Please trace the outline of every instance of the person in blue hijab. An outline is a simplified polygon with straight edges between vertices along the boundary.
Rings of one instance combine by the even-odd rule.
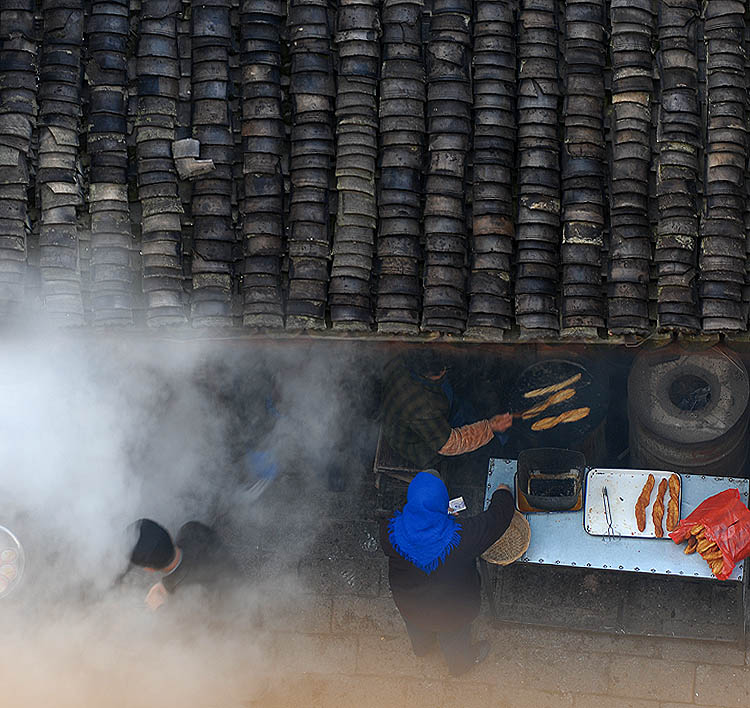
[[[417,474],[408,487],[407,502],[402,511],[382,522],[380,532],[381,546],[389,561],[389,583],[396,606],[403,618],[416,656],[427,655],[436,642],[440,645],[452,676],[461,675],[486,658],[489,652],[489,642],[471,643],[471,624],[479,613],[481,601],[480,579],[475,560],[500,537],[510,525],[514,512],[514,500],[509,488],[502,485],[493,495],[488,509],[477,515],[459,520],[449,513],[449,492],[435,470],[428,470]]]

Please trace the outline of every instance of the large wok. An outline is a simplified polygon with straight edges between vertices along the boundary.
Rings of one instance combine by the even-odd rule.
[[[511,410],[520,413],[545,400],[546,396],[534,398],[524,398],[523,394],[532,390],[546,387],[568,379],[577,374],[581,374],[580,380],[570,386],[576,390],[575,396],[561,403],[551,406],[531,419],[525,420],[519,415],[514,420],[514,428],[535,447],[573,448],[582,443],[589,434],[602,422],[607,410],[609,397],[608,381],[598,380],[594,372],[582,363],[573,360],[557,359],[546,359],[535,363],[525,369],[518,377],[511,398]],[[541,418],[555,416],[563,412],[587,406],[591,411],[587,417],[575,422],[559,424],[555,427],[547,430],[533,431],[530,426]]]

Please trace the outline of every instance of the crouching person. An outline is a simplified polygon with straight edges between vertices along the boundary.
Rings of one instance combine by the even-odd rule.
[[[449,496],[446,486],[433,470],[418,473],[408,487],[407,502],[403,510],[381,524],[381,545],[389,561],[389,583],[395,603],[404,620],[416,656],[425,656],[437,640],[445,657],[451,674],[455,676],[462,674],[486,658],[489,652],[489,641],[471,642],[471,623],[479,613],[481,603],[479,575],[475,560],[507,530],[514,516],[514,500],[509,489],[505,486],[494,493],[489,508],[483,513],[459,520],[449,513]]]
[[[191,521],[181,527],[174,542],[165,528],[151,519],[139,519],[134,526],[137,538],[130,557],[131,563],[150,571],[163,573],[162,579],[151,587],[144,601],[150,609],[157,610],[173,594],[180,588],[192,585],[199,585],[209,590],[215,590],[230,577],[238,577],[239,569],[229,552],[213,529],[199,522]]]

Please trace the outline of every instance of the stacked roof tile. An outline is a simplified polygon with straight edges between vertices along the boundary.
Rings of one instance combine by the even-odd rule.
[[[378,331],[382,333],[417,334],[419,325],[421,296],[419,273],[420,257],[422,174],[424,155],[426,90],[422,35],[423,0],[384,0],[382,7],[382,63],[379,86],[379,159],[380,171],[377,196],[378,216],[377,247],[376,320]]]
[[[206,0],[0,0],[0,318],[37,301],[51,319],[64,325],[231,326],[267,330],[344,330],[406,336],[445,335],[482,339],[633,336],[662,332],[738,334],[747,331],[750,306],[750,186],[746,121],[750,107],[750,30],[747,10],[739,0],[414,0]]]
[[[28,193],[31,169],[30,149],[37,112],[37,62],[38,48],[34,28],[34,4],[32,0],[0,0],[0,315],[7,316],[14,312],[23,301],[29,226]]]

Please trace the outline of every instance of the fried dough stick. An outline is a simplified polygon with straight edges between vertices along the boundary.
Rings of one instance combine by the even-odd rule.
[[[524,412],[521,419],[526,420],[532,418],[549,407],[568,400],[574,396],[576,392],[575,389],[569,388],[568,389],[564,389],[553,394],[543,402],[538,404]]]
[[[655,484],[655,477],[650,473],[635,505],[635,514],[638,528],[642,533],[645,529],[646,523],[646,510],[650,502],[650,498]]]
[[[666,527],[668,531],[673,531],[677,526],[679,522],[679,507],[680,485],[680,479],[676,474],[672,474],[669,479],[669,490],[670,496],[668,505]]]
[[[564,412],[556,416],[543,418],[534,422],[530,429],[534,431],[546,430],[554,427],[559,424],[566,423],[575,422],[584,418],[590,414],[590,407],[584,407]]]
[[[652,511],[652,517],[655,529],[655,533],[656,537],[661,538],[664,534],[662,526],[662,522],[664,514],[664,498],[668,487],[668,483],[667,479],[662,479],[659,483],[657,495]]]
[[[523,398],[532,398],[550,394],[565,388],[575,383],[581,379],[583,373],[579,373],[559,383],[542,388],[532,390],[523,394]]]

